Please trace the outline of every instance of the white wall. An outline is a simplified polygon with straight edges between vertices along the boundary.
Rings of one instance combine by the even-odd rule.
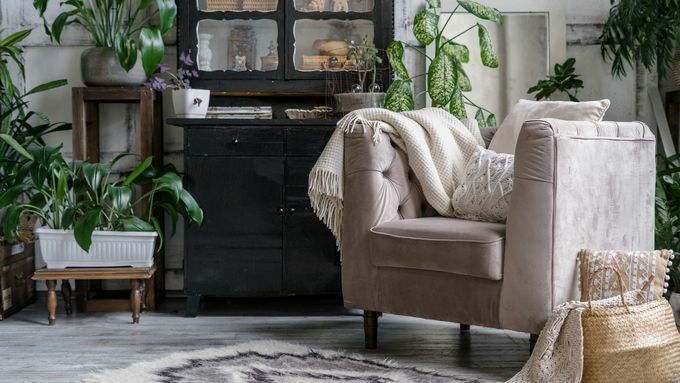
[[[586,87],[578,93],[582,99],[610,98],[613,104],[606,119],[626,121],[644,117],[636,115],[636,107],[639,97],[634,70],[629,71],[629,77],[622,80],[613,80],[609,72],[609,63],[603,62],[596,41],[609,8],[609,0],[516,0],[512,6],[530,10],[538,3],[563,9],[566,35],[566,57],[576,57],[578,71],[583,77]],[[22,0],[0,0],[0,27],[6,33],[33,26],[34,30],[25,47],[26,52],[27,86],[54,79],[67,78],[71,86],[80,86],[79,61],[80,51],[89,44],[89,37],[75,26],[68,26],[65,31],[62,46],[55,46],[43,32],[40,20],[32,6],[32,1]],[[103,107],[101,118],[103,124],[101,144],[105,159],[121,151],[136,151],[134,140],[137,122],[137,106],[108,105]],[[55,120],[70,121],[70,88],[62,88],[31,98],[32,107],[45,112]],[[426,4],[424,0],[395,0],[395,38],[417,45],[411,33],[413,15]],[[168,242],[166,260],[166,281],[168,290],[182,290],[182,230],[180,226],[177,236]],[[182,129],[166,125],[164,142],[165,160],[182,168]],[[407,65],[421,74],[424,70],[424,62],[421,56],[411,51],[407,53]],[[50,139],[52,144],[63,143],[66,153],[70,153],[71,141],[69,132],[55,135]],[[167,33],[168,54],[166,61],[172,65],[176,60],[174,32]],[[49,16],[54,18],[58,2],[51,1]],[[424,105],[424,96],[420,96],[420,104]],[[423,89],[421,83],[416,91]],[[444,0],[445,4],[454,1]]]

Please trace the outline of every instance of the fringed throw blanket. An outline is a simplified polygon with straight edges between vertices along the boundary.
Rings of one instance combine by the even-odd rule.
[[[329,228],[335,236],[338,247],[341,242],[341,230],[343,206],[343,195],[344,133],[353,131],[358,125],[364,129],[371,129],[374,141],[379,141],[383,132],[388,134],[392,142],[406,153],[410,167],[421,184],[424,196],[428,203],[442,216],[453,217],[452,196],[457,186],[464,180],[466,162],[483,142],[476,120],[470,120],[465,124],[444,110],[437,108],[427,108],[415,111],[397,113],[384,109],[372,108],[351,112],[338,122],[337,128],[309,175],[309,194],[312,206],[316,214]]]
[[[583,336],[581,314],[587,307],[587,302],[571,301],[558,306],[553,312],[540,334],[533,352],[530,358],[521,371],[506,383],[549,383],[553,382],[566,383],[577,383],[581,382],[584,367],[583,352]],[[614,297],[592,302],[593,307],[605,308],[622,307],[621,299],[618,295]],[[630,306],[644,303],[643,294],[638,290],[625,293],[626,303]]]

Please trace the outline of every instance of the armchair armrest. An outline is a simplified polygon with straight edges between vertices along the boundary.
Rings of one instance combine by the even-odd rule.
[[[405,154],[400,150],[392,146],[389,136],[383,132],[380,141],[374,143],[371,132],[358,125],[352,133],[346,133],[344,139],[344,183],[343,198],[344,202],[342,226],[343,233],[341,246],[342,260],[342,284],[345,306],[364,309],[375,309],[375,289],[371,288],[375,280],[375,271],[370,261],[369,250],[369,233],[371,228],[383,222],[399,219],[421,216],[422,197],[415,179],[411,174]]]
[[[578,298],[577,254],[580,248],[635,250],[653,249],[654,239],[655,139],[648,127],[639,122],[582,122],[544,119],[527,121],[523,125],[516,148],[514,188],[507,221],[503,284],[501,292],[500,319],[502,328],[538,333],[553,309],[560,303]]]

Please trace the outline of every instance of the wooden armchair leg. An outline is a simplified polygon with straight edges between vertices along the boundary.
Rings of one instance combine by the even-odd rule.
[[[366,349],[377,349],[378,318],[379,314],[378,312],[365,310],[363,315],[364,319],[365,346]]]
[[[530,334],[530,354],[534,352],[533,351],[536,345],[536,343],[538,339],[538,334]]]

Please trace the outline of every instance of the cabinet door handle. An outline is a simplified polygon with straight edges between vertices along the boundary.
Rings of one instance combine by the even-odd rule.
[[[293,215],[295,212],[295,208],[289,208],[288,215]]]
[[[233,138],[232,140],[232,144],[236,145],[237,144],[239,143],[239,139],[237,138]]]
[[[279,208],[277,211],[277,215],[283,215],[284,211],[284,209],[283,208]]]

